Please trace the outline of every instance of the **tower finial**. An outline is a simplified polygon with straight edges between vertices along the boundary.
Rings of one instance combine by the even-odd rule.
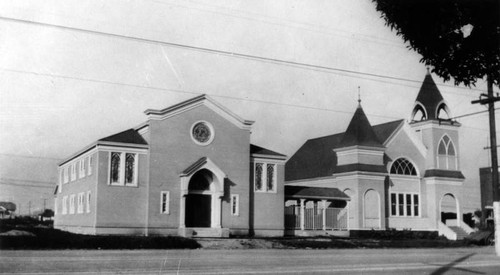
[[[358,86],[358,102],[359,106],[361,103],[360,90],[360,86]]]
[[[430,67],[428,65],[426,66],[427,74],[430,74]]]

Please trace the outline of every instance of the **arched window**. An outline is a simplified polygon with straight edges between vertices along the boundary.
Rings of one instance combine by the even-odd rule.
[[[404,158],[398,158],[400,159],[395,160],[392,165],[390,171],[391,174],[417,176],[417,172],[416,169],[412,163],[408,160]]]
[[[451,139],[446,135],[444,135],[441,139],[438,146],[438,168],[443,169],[453,170],[457,170],[457,154],[453,143]]]
[[[412,120],[415,121],[420,121],[427,120],[427,116],[425,110],[422,105],[418,104],[414,107],[414,109],[412,115]]]
[[[437,109],[437,112],[436,117],[439,119],[449,119],[450,117],[449,113],[448,108],[445,103],[441,103]]]

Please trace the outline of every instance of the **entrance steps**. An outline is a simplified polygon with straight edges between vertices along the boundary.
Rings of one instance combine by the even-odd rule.
[[[204,238],[202,237],[213,238],[228,238],[229,236],[229,229],[227,228],[196,228],[192,227],[194,228],[179,228],[179,235],[185,237],[199,237]]]
[[[449,226],[449,227],[452,231],[456,233],[456,240],[461,240],[465,238],[470,235],[465,231],[465,230],[460,227],[456,226]]]

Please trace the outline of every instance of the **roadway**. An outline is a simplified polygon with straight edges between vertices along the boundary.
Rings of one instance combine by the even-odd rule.
[[[244,250],[210,250],[206,249],[190,250],[48,250],[44,251],[28,250],[0,250],[0,274],[162,274],[500,274],[500,258],[494,255],[494,247],[481,247],[479,248],[429,249],[341,249],[319,250],[252,249]]]

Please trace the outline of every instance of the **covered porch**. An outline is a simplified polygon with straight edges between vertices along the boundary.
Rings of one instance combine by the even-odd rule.
[[[285,186],[285,235],[292,235],[309,236],[324,235],[349,236],[348,225],[349,215],[348,206],[349,196],[335,188],[306,187],[302,186]]]

